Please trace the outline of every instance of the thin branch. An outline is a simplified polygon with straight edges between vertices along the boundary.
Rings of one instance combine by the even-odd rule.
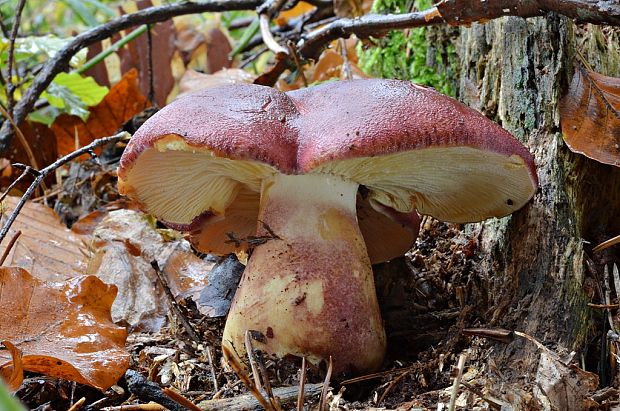
[[[400,29],[433,25],[433,24],[444,23],[435,6],[425,11],[401,14],[394,14],[380,15],[372,14],[366,15],[360,18],[351,19],[347,18],[339,19],[321,28],[310,33],[298,43],[298,51],[302,57],[316,59],[325,45],[341,37],[346,38],[354,34],[360,38],[364,38],[394,29]]]
[[[11,116],[13,112],[14,98],[15,86],[13,83],[13,74],[14,56],[15,44],[20,24],[22,12],[25,5],[25,0],[19,0],[12,29],[10,34],[8,55],[7,62],[8,67],[7,70],[8,73],[7,78],[7,102],[8,112]]]
[[[260,30],[263,41],[268,48],[275,54],[283,54],[288,55],[288,50],[282,46],[276,41],[271,32],[270,27],[270,17],[266,14],[260,14],[259,16]]]
[[[306,378],[306,367],[307,369],[306,361],[306,357],[303,355],[302,360],[301,371],[299,385],[299,391],[297,399],[297,411],[303,411],[304,407],[303,408],[304,402],[304,393]]]
[[[82,49],[109,37],[118,32],[136,26],[164,21],[176,16],[206,12],[218,12],[236,10],[245,10],[254,9],[261,4],[262,0],[212,0],[210,1],[185,1],[162,6],[150,7],[134,13],[123,15],[104,24],[84,32],[75,37],[60,50],[52,58],[48,60],[41,72],[35,77],[31,85],[14,108],[13,119],[17,125],[21,124],[32,109],[36,101],[58,73],[68,69],[70,59]],[[12,138],[11,126],[5,123],[0,130],[0,154],[6,153]]]
[[[162,270],[159,266],[156,260],[151,261],[151,265],[154,270],[161,285],[170,303],[171,308],[180,323],[181,323],[191,339],[197,343],[202,343],[200,338],[181,310],[176,300],[169,287],[165,276]]]
[[[127,132],[122,132],[113,136],[101,138],[94,141],[88,145],[67,155],[62,157],[38,172],[39,173],[23,195],[15,208],[0,231],[0,243],[4,240],[10,228],[24,206],[33,194],[35,190],[43,181],[46,177],[65,164],[86,153],[94,148],[102,146],[110,143],[114,143],[130,137]]]
[[[11,239],[5,250],[3,254],[0,258],[0,266],[2,266],[16,242],[22,233],[21,230],[18,230]]]

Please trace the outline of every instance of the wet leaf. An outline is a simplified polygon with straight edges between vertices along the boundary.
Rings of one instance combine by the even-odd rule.
[[[124,347],[127,334],[125,329],[113,324],[110,317],[110,309],[116,294],[116,289],[93,276],[84,276],[71,279],[61,283],[45,282],[33,277],[25,270],[15,267],[1,267],[0,272],[0,338],[10,340],[23,352],[23,370],[41,373],[89,385],[104,390],[117,382],[129,366],[129,356]],[[11,358],[6,351],[0,351],[0,367],[7,367],[11,362]]]
[[[16,391],[22,384],[24,377],[23,373],[24,373],[22,357],[22,352],[13,344],[9,341],[6,340],[1,342],[7,349],[11,357],[12,365],[0,369],[0,380],[3,380],[11,391]]]
[[[85,123],[80,117],[63,114],[56,119],[51,128],[56,138],[58,155],[66,155],[98,138],[112,135],[127,121],[150,105],[140,91],[137,82],[138,74],[136,70],[131,70],[125,74],[122,80],[112,87],[109,92],[101,102],[95,106],[90,108],[90,115]]]
[[[15,221],[5,241],[0,244],[0,256],[4,253],[9,241],[17,231],[21,231],[6,260],[5,265],[17,266],[28,270],[33,276],[43,280],[56,281],[62,281],[79,274],[83,274],[86,269],[86,249],[83,237],[73,233],[62,224],[58,216],[48,207],[32,202],[27,202]],[[17,204],[20,198],[14,197],[7,197],[2,204],[2,224]]]
[[[564,139],[571,150],[605,164],[620,166],[620,78],[607,77],[578,66],[575,71],[568,93],[561,101],[560,108],[562,130]]]
[[[178,237],[178,233],[167,230],[158,230],[155,226],[155,220],[140,212],[129,210],[114,210],[104,217],[93,233],[94,256],[89,263],[88,273],[93,274],[108,283],[115,284],[118,288],[118,296],[112,307],[112,317],[115,322],[125,322],[134,328],[146,331],[158,331],[165,322],[168,311],[168,302],[151,266],[151,261],[156,260],[166,276],[170,289],[175,296],[193,287],[204,286],[207,282],[207,275],[214,264],[203,261],[194,255],[188,242]]]

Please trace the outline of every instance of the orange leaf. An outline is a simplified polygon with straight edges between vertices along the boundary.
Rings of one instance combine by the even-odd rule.
[[[5,340],[1,342],[8,350],[11,356],[11,363],[0,366],[0,378],[3,379],[6,384],[11,391],[16,391],[22,384],[24,377],[23,375],[24,371],[23,369],[22,352],[14,345],[9,341]]]
[[[206,74],[198,72],[194,70],[187,70],[180,80],[179,85],[179,95],[176,97],[180,97],[184,94],[194,92],[203,89],[231,84],[248,83],[252,83],[256,77],[255,75],[241,69],[232,68],[234,69],[223,69],[212,74]]]
[[[116,294],[116,287],[104,283],[93,275],[74,278],[62,283],[45,282],[33,277],[25,270],[15,267],[1,267],[0,273],[0,316],[1,338],[11,340],[23,353],[23,370],[41,373],[89,385],[104,390],[117,382],[129,366],[129,356],[124,347],[127,331],[111,322],[110,309]],[[0,351],[0,363],[11,359],[6,352]]]
[[[6,265],[18,266],[28,270],[36,277],[43,280],[62,281],[77,274],[84,273],[87,267],[83,243],[84,237],[73,233],[63,225],[53,210],[40,204],[27,202],[15,221],[5,241],[0,244],[0,256],[5,252],[8,242],[19,229],[22,233],[13,246],[5,262]],[[2,204],[3,222],[20,200],[15,197],[7,197]]]
[[[560,108],[562,130],[564,139],[571,150],[605,164],[620,166],[620,78],[609,77],[590,71],[578,66],[573,77],[568,93],[561,101]]]
[[[51,126],[57,142],[58,154],[62,156],[71,153],[77,148],[84,146],[98,138],[112,135],[127,121],[150,105],[140,91],[137,82],[138,74],[136,70],[132,69],[125,74],[121,80],[113,86],[102,102],[90,109],[90,115],[86,123],[78,117],[65,114],[58,117]]]

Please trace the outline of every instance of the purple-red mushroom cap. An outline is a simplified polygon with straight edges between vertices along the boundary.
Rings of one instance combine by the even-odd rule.
[[[123,156],[119,170],[119,191],[141,203],[145,209],[172,227],[191,232],[196,247],[204,252],[227,253],[244,246],[230,241],[229,232],[241,239],[256,234],[261,182],[276,174],[332,174],[356,182],[363,188],[358,196],[359,223],[373,264],[404,254],[416,239],[419,221],[417,212],[450,222],[463,223],[505,216],[522,207],[535,193],[537,182],[533,158],[525,147],[505,130],[479,113],[431,89],[398,80],[369,79],[330,83],[286,93],[258,85],[233,85],[203,90],[180,98],[162,109],[136,132]]]

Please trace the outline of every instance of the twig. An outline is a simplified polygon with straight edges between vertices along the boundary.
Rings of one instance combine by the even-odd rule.
[[[1,267],[4,263],[14,245],[21,234],[21,230],[18,230],[11,239],[4,252],[1,258],[0,259],[0,265]]]
[[[40,168],[37,163],[36,159],[30,146],[27,140],[22,132],[12,118],[9,112],[0,106],[0,113],[7,119],[7,123],[11,125],[14,129],[16,133],[21,144],[25,151],[31,166],[36,169]]]
[[[206,1],[186,1],[146,8],[137,12],[120,16],[104,24],[81,33],[75,37],[45,63],[44,67],[33,80],[31,86],[27,89],[22,98],[14,107],[13,120],[17,125],[21,124],[32,109],[37,100],[57,74],[67,69],[71,58],[82,49],[109,37],[118,32],[136,26],[164,21],[176,16],[206,12],[215,12],[254,9],[263,2],[259,0],[210,0]],[[6,124],[0,130],[0,154],[6,153],[12,138],[11,130]]]
[[[85,403],[86,399],[85,397],[82,397],[69,408],[68,411],[76,411],[80,409],[84,403]]]
[[[593,248],[593,252],[598,252],[617,244],[620,243],[620,235],[617,236],[612,238],[601,243],[595,247]]]
[[[191,339],[197,343],[201,343],[201,339],[198,335],[181,310],[177,302],[168,285],[163,270],[159,266],[156,260],[152,260],[150,264],[154,270],[164,291],[177,318],[181,323],[185,329]]]
[[[282,411],[280,404],[278,400],[274,395],[266,368],[263,361],[260,352],[256,352],[256,357],[257,363],[261,372],[264,388],[265,392],[270,403],[276,411]]]
[[[620,304],[600,304],[588,303],[587,306],[591,308],[602,309],[616,309],[620,308]]]
[[[203,411],[199,408],[188,399],[179,393],[169,388],[164,388],[163,393],[169,397],[169,398],[191,411]]]
[[[319,403],[319,411],[327,411],[327,398],[333,366],[332,356],[329,357],[329,362],[327,371],[323,386]]]
[[[129,391],[138,398],[143,401],[154,401],[172,411],[186,411],[185,406],[180,404],[165,394],[159,385],[146,379],[143,375],[130,369],[125,372],[125,379],[127,383]]]
[[[270,411],[274,411],[273,406],[268,402],[265,399],[259,390],[257,390],[256,386],[243,370],[237,359],[232,354],[228,347],[224,346],[223,345],[222,350],[223,357],[233,370],[237,376],[251,393],[257,400],[265,410]]]
[[[351,80],[352,78],[352,73],[346,45],[346,40],[342,38],[339,39],[340,52],[343,59],[343,63],[341,72],[343,73],[346,80]]]
[[[371,14],[353,19],[339,19],[321,28],[314,31],[298,42],[298,49],[302,57],[316,59],[325,45],[338,38],[347,38],[353,34],[360,38],[364,38],[393,29],[400,29],[425,26],[442,23],[443,21],[436,8],[434,7],[424,11],[400,14],[377,15]]]
[[[14,98],[15,86],[13,82],[13,72],[14,58],[15,44],[21,20],[22,11],[25,5],[25,0],[19,0],[17,5],[14,23],[13,24],[9,39],[9,47],[7,61],[7,109],[10,117],[13,113]]]
[[[147,36],[147,48],[148,64],[147,69],[149,88],[147,98],[153,107],[157,106],[154,100],[155,96],[154,80],[153,67],[153,59],[152,40],[152,36],[151,27],[152,26],[148,25]]]
[[[304,85],[304,87],[308,87],[308,82],[304,72],[303,66],[300,59],[299,55],[297,51],[295,43],[291,41],[289,41],[287,45],[288,45],[290,52],[290,54],[293,58],[293,60],[297,69],[298,74],[301,78]]]
[[[463,381],[461,381],[461,385],[462,385],[467,389],[489,404],[490,408],[494,410],[500,410],[502,404],[499,403],[493,400],[484,395],[484,393],[479,390],[475,387],[468,383]]]
[[[0,197],[0,202],[4,201],[4,200],[13,188],[28,174],[30,174],[30,168],[28,165],[27,168],[23,170],[19,177],[12,182],[6,190]]]
[[[116,406],[104,408],[100,411],[165,411],[166,408],[156,403],[150,403],[148,404],[138,404],[126,405]]]
[[[122,132],[113,136],[101,138],[94,141],[84,147],[60,158],[43,169],[38,171],[38,175],[31,184],[23,195],[15,208],[0,231],[0,243],[4,240],[10,228],[20,212],[37,187],[41,184],[46,177],[65,164],[97,147],[116,142],[129,138],[129,134],[125,132]]]
[[[400,380],[401,380],[407,375],[411,372],[411,370],[407,370],[402,373],[396,378],[392,380],[383,393],[379,398],[376,404],[377,408],[381,404],[387,395]]]
[[[250,394],[246,394],[224,399],[209,400],[201,401],[198,405],[202,410],[215,411],[259,411],[264,409],[254,395]],[[286,409],[294,410],[296,408],[294,404],[298,396],[298,386],[282,387],[274,389],[274,393],[286,407]],[[322,389],[322,383],[317,384],[306,384],[304,394],[305,398],[312,399],[318,399]]]
[[[260,14],[259,19],[260,29],[261,35],[265,44],[275,55],[282,54],[288,55],[288,50],[282,46],[276,41],[271,32],[270,27],[270,20],[268,14]]]
[[[211,351],[209,346],[207,344],[206,348],[207,356],[211,373],[211,375],[213,386],[213,392],[217,392],[219,390],[218,385],[216,374],[212,357]]]
[[[303,411],[304,397],[304,392],[306,376],[306,357],[304,356],[303,355],[302,360],[299,387],[299,391],[297,399],[297,411]]]
[[[254,357],[254,353],[253,346],[251,340],[251,334],[250,330],[246,330],[245,335],[245,345],[254,380],[256,388],[259,392],[262,388],[260,381],[260,377],[257,366],[256,361]]]
[[[460,384],[461,384],[461,380],[465,363],[467,356],[466,354],[461,354],[459,358],[458,365],[457,364],[458,371],[457,375],[454,381],[451,392],[451,396],[448,411],[454,411],[455,407]]]

